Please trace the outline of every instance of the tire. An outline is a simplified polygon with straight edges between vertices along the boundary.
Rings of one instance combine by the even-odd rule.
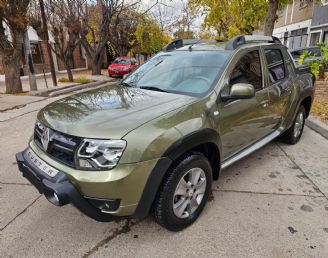
[[[110,77],[112,78],[113,77],[110,73],[109,76]]]
[[[169,170],[167,175],[164,179],[157,195],[154,206],[154,216],[157,223],[171,231],[179,231],[189,226],[198,218],[205,206],[208,200],[212,185],[212,170],[209,162],[203,154],[199,153],[193,153],[184,157]],[[196,179],[199,174],[198,180]]]
[[[302,135],[304,127],[305,122],[306,112],[304,106],[300,106],[294,121],[292,125],[287,131],[283,133],[281,137],[282,141],[288,144],[294,145],[295,144],[299,141]]]

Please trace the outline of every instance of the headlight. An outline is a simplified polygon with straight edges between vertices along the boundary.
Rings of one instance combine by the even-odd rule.
[[[102,140],[88,139],[84,139],[84,140],[77,153],[77,161],[79,168],[88,170],[111,169],[115,167],[120,159],[124,150],[126,146],[126,141],[122,140]]]

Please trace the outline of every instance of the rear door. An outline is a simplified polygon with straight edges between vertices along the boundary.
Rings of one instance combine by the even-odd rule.
[[[279,46],[268,46],[263,48],[265,58],[266,66],[265,64],[266,70],[265,83],[266,81],[269,97],[269,103],[268,110],[273,123],[275,128],[279,126],[284,113],[287,108],[287,104],[291,95],[291,90],[293,83],[292,72],[292,65],[289,60],[290,58],[287,52]],[[285,62],[287,58],[289,61]]]

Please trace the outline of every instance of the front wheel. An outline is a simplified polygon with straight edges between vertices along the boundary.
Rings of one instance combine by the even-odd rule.
[[[295,119],[292,126],[285,132],[281,135],[283,136],[281,137],[284,142],[290,144],[296,144],[300,139],[302,135],[305,123],[306,112],[304,106],[300,106]]]
[[[179,231],[189,226],[198,218],[206,204],[211,190],[212,180],[212,170],[209,162],[203,154],[198,153],[194,153],[184,158],[179,164],[178,164],[170,170],[168,175],[162,184],[154,206],[154,216],[156,221],[162,226],[172,231]]]

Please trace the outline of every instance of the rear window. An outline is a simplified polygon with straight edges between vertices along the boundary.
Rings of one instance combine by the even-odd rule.
[[[266,57],[268,66],[270,82],[273,84],[279,81],[284,79],[286,76],[285,67],[283,57],[281,51],[278,49],[267,49],[265,52]]]
[[[320,48],[311,48],[307,51],[309,51],[311,55],[316,55],[314,56],[320,57],[321,55]]]

